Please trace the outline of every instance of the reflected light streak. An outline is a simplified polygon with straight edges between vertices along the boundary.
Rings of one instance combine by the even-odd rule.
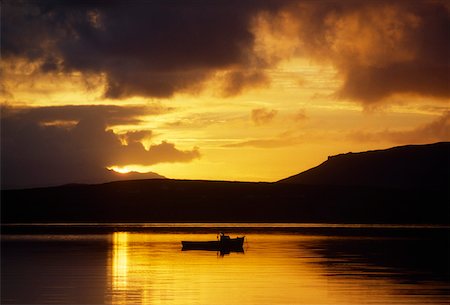
[[[113,236],[113,261],[112,272],[113,280],[112,282],[114,291],[119,290],[123,290],[127,289],[128,262],[128,233],[124,232],[116,232]]]

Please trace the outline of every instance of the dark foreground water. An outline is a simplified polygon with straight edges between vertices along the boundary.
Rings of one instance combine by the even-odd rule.
[[[1,253],[1,304],[259,304],[450,304],[449,259],[449,229],[433,227],[376,226],[304,225],[231,224],[223,225],[206,224],[73,225],[59,225],[11,226],[2,228]],[[205,251],[181,251],[180,240],[214,240],[218,230],[225,230],[233,236],[246,234],[245,253],[221,253]]]

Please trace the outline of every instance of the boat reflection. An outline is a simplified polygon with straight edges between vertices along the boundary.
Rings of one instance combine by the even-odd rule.
[[[223,256],[226,254],[230,254],[230,252],[235,252],[244,253],[243,246],[245,237],[230,238],[230,236],[226,235],[222,232],[220,234],[220,239],[213,241],[182,241],[182,251],[192,250],[213,251],[220,253],[221,256]]]
[[[194,249],[182,247],[182,251],[203,251],[216,252],[217,255],[223,256],[228,255],[231,253],[239,253],[244,254],[245,252],[243,248],[242,247],[238,248],[228,249],[214,249],[206,247],[204,248],[196,248]]]

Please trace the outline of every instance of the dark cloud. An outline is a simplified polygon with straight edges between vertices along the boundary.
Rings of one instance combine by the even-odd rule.
[[[41,112],[38,108],[30,109],[9,109],[8,114],[1,119],[1,171],[3,187],[24,187],[79,182],[100,182],[112,177],[111,173],[104,170],[111,165],[122,166],[132,164],[151,165],[164,162],[189,162],[201,156],[197,148],[190,150],[178,150],[174,144],[164,141],[159,144],[152,144],[148,150],[139,142],[142,138],[150,135],[150,131],[138,131],[127,134],[127,144],[122,144],[120,137],[111,130],[107,130],[107,123],[120,122],[126,119],[127,115],[133,115],[132,109],[124,108],[124,113],[119,114],[121,108],[112,107],[113,115],[108,111],[103,111],[110,106],[86,106],[80,108],[76,107],[79,113],[70,115],[66,114],[64,107],[57,107],[57,112],[68,115],[60,117],[50,111]],[[41,120],[58,120],[76,119],[77,123],[71,127],[55,125],[43,125]],[[100,107],[103,116],[84,116],[84,109],[89,108],[91,112],[96,112],[95,107]]]
[[[449,42],[450,14],[448,6],[442,1],[321,1],[319,2],[306,2],[291,7],[290,13],[293,19],[299,23],[301,44],[298,53],[324,61],[331,62],[339,71],[344,80],[343,86],[337,92],[339,97],[360,101],[364,103],[373,103],[381,101],[385,98],[397,93],[409,93],[442,98],[450,98],[449,63]]]
[[[444,141],[450,141],[450,112],[446,112],[439,117],[432,121],[419,127],[408,130],[385,130],[377,132],[354,132],[349,135],[350,139],[361,142],[375,142],[386,141],[398,144],[420,144]]]
[[[129,144],[135,142],[139,142],[145,139],[149,139],[151,138],[153,133],[152,132],[151,130],[138,130],[136,131],[129,131],[123,134],[120,134],[120,138],[127,144]]]
[[[449,41],[450,15],[448,5],[442,1],[318,1],[232,0],[114,1],[6,1],[2,2],[2,59],[22,58],[39,63],[42,72],[69,72],[78,71],[104,75],[106,80],[105,96],[113,98],[136,96],[168,97],[177,92],[197,91],[207,79],[223,74],[223,95],[228,96],[236,95],[248,88],[269,84],[265,69],[275,67],[280,60],[290,56],[304,56],[335,65],[344,81],[337,93],[339,97],[367,103],[376,103],[396,93],[408,93],[447,99],[450,95],[449,84]],[[264,45],[266,31],[272,31],[272,45]],[[297,43],[294,52],[283,50],[290,41]],[[257,20],[264,20],[265,27],[259,26]]]
[[[270,109],[262,108],[256,108],[251,111],[251,118],[255,125],[262,125],[270,123],[275,117],[277,115],[278,111],[274,109],[268,110]]]
[[[270,84],[270,79],[261,71],[235,71],[229,72],[225,75],[224,80],[224,85],[222,89],[224,97],[234,96],[242,93],[246,89],[257,87]]]
[[[115,105],[72,105],[56,106],[34,107],[11,107],[6,104],[1,106],[1,118],[14,117],[16,121],[31,122],[37,122],[41,124],[56,122],[61,122],[68,121],[77,122],[81,120],[94,119],[102,121],[108,126],[134,124],[140,123],[142,116],[156,115],[166,113],[172,110],[172,108],[164,107],[156,104],[147,106],[133,105],[124,107]]]
[[[450,67],[442,66],[427,66],[422,63],[411,61],[407,63],[392,64],[382,67],[367,67],[349,66],[346,71],[347,75],[344,86],[339,90],[338,94],[343,97],[357,100],[368,103],[374,103],[379,101],[396,93],[416,93],[425,96],[430,96],[438,98],[446,98],[450,97],[450,86],[449,75]]]
[[[68,1],[68,3],[59,1],[7,1],[3,7],[2,48],[4,57],[18,56],[42,61],[41,70],[48,72],[56,70],[104,73],[107,80],[106,97],[117,98],[138,95],[160,97],[167,97],[176,92],[192,89],[216,71],[249,66],[253,56],[251,52],[254,37],[249,28],[252,17],[259,11],[275,7],[276,1],[248,1],[220,0],[213,3],[209,1],[177,1]],[[252,75],[241,77],[242,81],[255,82],[255,76],[263,72],[256,72]]]

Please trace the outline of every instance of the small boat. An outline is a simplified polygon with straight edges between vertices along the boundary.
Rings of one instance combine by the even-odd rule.
[[[243,252],[243,248],[244,237],[231,238],[223,233],[220,233],[220,239],[213,241],[182,241],[182,250],[202,250],[230,252],[230,251],[237,252]]]

